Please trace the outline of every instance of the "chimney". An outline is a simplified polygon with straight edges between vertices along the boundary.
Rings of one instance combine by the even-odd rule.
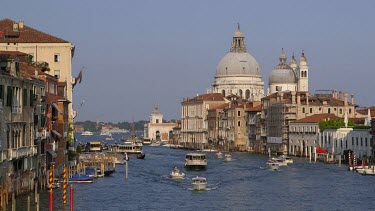
[[[13,25],[13,30],[14,32],[18,32],[19,31],[19,27],[18,23],[14,22]]]
[[[354,104],[354,94],[352,94],[351,97],[351,102],[353,106]]]
[[[348,92],[344,92],[344,106],[347,106],[348,104]]]
[[[342,100],[342,93],[343,92],[339,91],[339,100]]]
[[[306,96],[306,105],[309,106],[309,93],[307,91]]]
[[[295,98],[296,92],[294,91],[291,92],[292,98],[292,104],[296,104],[296,99]]]
[[[19,21],[18,25],[19,29],[23,29],[24,27],[24,21]]]

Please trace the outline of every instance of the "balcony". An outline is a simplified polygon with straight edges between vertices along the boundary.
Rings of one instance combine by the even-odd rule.
[[[15,148],[10,151],[10,153],[9,157],[12,159],[17,159],[23,157],[36,155],[37,153],[37,146],[29,146],[25,147]]]
[[[8,150],[1,150],[0,153],[0,163],[1,163],[7,159],[8,155]]]

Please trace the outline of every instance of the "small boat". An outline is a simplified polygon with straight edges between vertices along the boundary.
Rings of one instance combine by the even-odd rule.
[[[221,152],[218,152],[215,154],[216,158],[223,158],[224,156],[225,155]]]
[[[292,164],[293,163],[293,159],[290,157],[283,155],[278,158],[285,160],[283,161],[288,164]]]
[[[184,179],[185,175],[185,173],[184,173],[179,169],[176,167],[175,166],[170,174],[170,177],[173,179]]]
[[[139,153],[141,154],[137,154],[137,158],[140,159],[144,159],[146,155],[143,153]]]
[[[93,134],[93,133],[89,131],[85,131],[81,133],[81,136],[92,136]]]
[[[373,165],[374,166],[369,166],[361,168],[357,168],[356,171],[361,174],[364,175],[375,175],[375,166]]]
[[[112,135],[110,131],[106,130],[102,130],[100,134],[100,136],[111,136]]]
[[[91,178],[88,176],[80,174],[73,174],[71,178],[68,178],[68,182],[71,183],[91,183],[93,182],[93,178]]]
[[[192,179],[193,190],[201,191],[202,190],[206,190],[207,182],[206,183],[206,178],[202,177],[198,177],[198,176]]]
[[[272,158],[267,162],[274,162],[279,164],[279,166],[287,166],[287,161],[286,163],[284,159],[276,158]]]
[[[96,171],[96,177],[99,178],[103,178],[105,176],[103,171],[103,174],[100,168],[97,168]]]
[[[280,165],[278,163],[274,162],[267,162],[267,165],[269,169],[273,171],[277,171],[278,170]]]
[[[232,159],[230,154],[225,154],[224,159],[224,161],[231,161]]]
[[[144,138],[143,141],[143,145],[150,145],[151,143],[151,142],[150,138]]]
[[[185,159],[185,167],[186,169],[195,170],[202,170],[206,169],[207,163],[206,155],[201,153],[187,153]]]
[[[104,176],[106,176],[106,177],[111,175],[116,172],[114,171],[116,170],[105,170],[104,172]]]
[[[55,178],[52,184],[52,187],[53,189],[61,187],[60,186],[60,184],[59,179]]]

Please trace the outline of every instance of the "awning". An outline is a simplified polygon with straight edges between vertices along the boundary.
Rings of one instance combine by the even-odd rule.
[[[62,136],[60,133],[55,130],[52,130],[53,133],[57,136],[59,137],[57,138],[61,138]]]
[[[322,149],[319,145],[318,148],[316,150],[316,154],[327,154],[328,152],[328,150],[326,150]]]
[[[57,153],[53,150],[48,150],[47,152],[54,158],[58,157],[57,156]]]
[[[58,107],[56,103],[53,102],[51,103],[54,108],[55,106],[56,111],[57,109],[59,113],[62,114],[63,114],[63,113]]]

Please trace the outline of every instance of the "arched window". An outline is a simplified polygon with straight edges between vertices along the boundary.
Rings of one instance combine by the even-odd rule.
[[[243,93],[242,89],[239,89],[239,97],[242,98],[243,97]]]
[[[328,108],[328,113],[330,113],[330,108]]]
[[[238,127],[242,126],[241,125],[241,121],[238,121]]]
[[[305,108],[303,106],[302,111],[302,113],[305,113]]]
[[[248,99],[250,98],[250,91],[248,88],[245,92],[245,98]]]
[[[225,96],[226,96],[225,90],[222,90],[222,95]]]

